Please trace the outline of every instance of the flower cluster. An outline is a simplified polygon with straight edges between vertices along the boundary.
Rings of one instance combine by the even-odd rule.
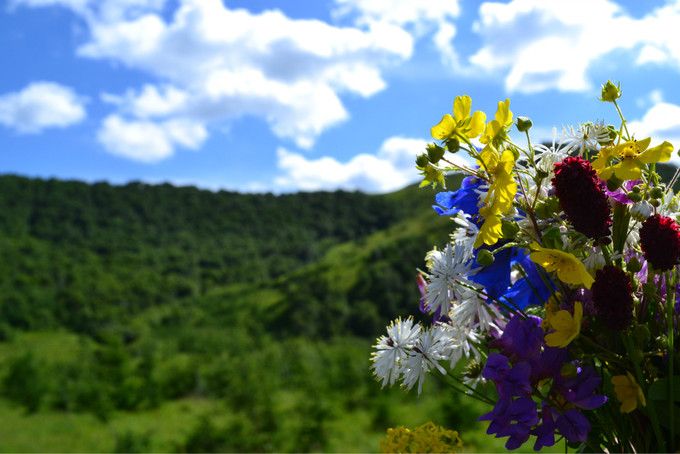
[[[487,433],[506,439],[506,447],[511,450],[532,442],[536,451],[562,440],[583,450],[636,451],[662,451],[680,449],[680,395],[676,339],[679,327],[680,199],[672,190],[680,173],[664,163],[670,161],[674,147],[668,142],[633,136],[619,106],[621,87],[610,82],[603,86],[601,100],[612,104],[619,124],[597,121],[566,128],[551,143],[537,144],[530,139],[531,119],[513,116],[508,99],[499,102],[492,120],[483,111],[473,111],[470,96],[455,97],[452,114],[446,114],[430,131],[435,140],[416,161],[424,186],[444,186],[450,173],[464,173],[459,189],[439,191],[434,197],[434,212],[451,219],[452,234],[425,256],[425,267],[417,272],[422,323],[411,317],[393,321],[374,347],[373,372],[383,385],[399,383],[420,393],[429,371],[434,373],[456,389],[491,406],[478,420],[488,422]],[[468,160],[450,159],[452,153],[466,153]],[[513,135],[513,124],[524,145]]]

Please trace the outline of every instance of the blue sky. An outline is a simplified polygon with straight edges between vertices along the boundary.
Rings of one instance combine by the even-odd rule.
[[[417,179],[412,161],[428,139],[429,129],[449,109],[455,95],[470,94],[474,107],[493,115],[497,101],[510,97],[514,113],[534,119],[534,140],[550,139],[553,129],[589,120],[615,121],[614,111],[596,100],[600,84],[610,78],[623,84],[622,106],[636,133],[666,139],[680,147],[680,34],[680,2],[591,0],[587,2],[531,0],[485,2],[457,0],[280,0],[6,0],[0,8],[0,58],[4,63],[0,78],[0,173],[121,183],[137,180],[246,191],[275,191],[355,189],[378,193],[397,189]]]

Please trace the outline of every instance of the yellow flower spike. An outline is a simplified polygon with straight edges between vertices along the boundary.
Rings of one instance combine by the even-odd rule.
[[[478,247],[484,244],[493,246],[502,236],[502,216],[511,210],[517,190],[517,184],[512,175],[515,162],[515,156],[510,150],[506,150],[501,154],[491,145],[487,145],[480,154],[480,166],[487,170],[491,180],[487,194],[480,209],[479,214],[484,220],[473,247]]]
[[[638,404],[643,407],[646,406],[646,400],[642,390],[630,372],[626,372],[626,375],[618,375],[612,377],[611,381],[614,386],[614,391],[618,400],[621,402],[620,411],[623,413],[629,413],[635,410],[638,406]]]
[[[431,128],[431,134],[434,139],[443,140],[459,135],[469,138],[473,138],[479,136],[483,131],[486,118],[485,112],[475,111],[470,117],[472,99],[466,95],[464,96],[457,96],[454,101],[453,108],[453,116],[449,114],[444,115],[438,124]]]
[[[589,289],[594,281],[593,277],[589,274],[584,264],[580,261],[572,254],[555,249],[544,248],[536,243],[532,243],[530,247],[532,251],[529,258],[534,262],[542,266],[546,271],[551,272],[555,271],[559,279],[567,284],[576,285],[581,285]]]
[[[602,157],[598,156],[592,166],[597,170],[601,178],[606,180],[610,178],[614,175],[621,180],[631,180],[640,178],[645,164],[669,161],[674,147],[666,141],[659,145],[647,150],[652,138],[647,138],[639,141],[629,141],[611,148],[603,149],[600,153]],[[610,158],[617,158],[621,161],[612,165],[608,165]]]
[[[567,310],[560,310],[550,316],[550,325],[555,331],[546,335],[545,340],[546,344],[551,347],[556,347],[563,348],[567,347],[569,343],[579,335],[583,313],[583,307],[581,302],[575,302],[574,307],[574,312],[573,316]]]

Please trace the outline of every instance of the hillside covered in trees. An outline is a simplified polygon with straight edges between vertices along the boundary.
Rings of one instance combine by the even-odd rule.
[[[465,415],[469,402],[432,380],[420,398],[398,389],[381,391],[369,372],[370,345],[394,316],[410,313],[418,316],[415,271],[423,262],[423,250],[446,241],[450,220],[436,217],[430,209],[434,192],[411,187],[385,196],[343,192],[278,195],[242,194],[136,183],[120,186],[2,176],[0,180],[0,407],[0,451],[374,451],[385,428],[400,424],[420,424],[430,420],[467,432],[466,444],[473,446],[481,426]]]

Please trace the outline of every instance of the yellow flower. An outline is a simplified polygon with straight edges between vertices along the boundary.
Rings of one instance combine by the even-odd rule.
[[[589,289],[594,281],[593,277],[589,274],[583,263],[577,259],[574,255],[555,249],[544,248],[536,243],[532,243],[531,250],[530,259],[534,262],[540,265],[549,272],[556,271],[559,279],[566,283],[574,285],[582,285]]]
[[[607,147],[602,149],[598,157],[593,163],[593,168],[597,170],[602,179],[607,180],[613,175],[622,180],[632,180],[640,178],[644,165],[652,163],[669,161],[673,151],[673,145],[666,141],[661,144],[653,148],[647,149],[651,141],[651,137],[638,141],[629,141],[613,147]],[[609,165],[612,158],[619,158],[617,163]]]
[[[635,410],[639,406],[646,406],[646,400],[643,391],[629,372],[626,372],[626,375],[621,375],[615,376],[611,379],[617,399],[621,402],[620,411],[623,413],[629,413]]]
[[[462,451],[463,443],[459,436],[458,432],[438,426],[431,422],[429,422],[412,430],[402,426],[388,429],[386,435],[380,442],[380,451],[384,453],[453,453]]]
[[[480,138],[480,142],[485,144],[494,143],[497,147],[504,136],[507,128],[513,124],[513,113],[509,110],[510,100],[506,99],[505,101],[499,101],[494,120],[490,121],[486,126],[484,133]]]
[[[444,140],[458,135],[470,138],[478,137],[484,129],[484,125],[486,118],[485,112],[476,111],[470,116],[472,99],[467,95],[456,97],[454,101],[453,110],[453,117],[449,114],[444,115],[439,123],[431,128],[431,133],[432,137],[438,140]]]
[[[502,237],[502,223],[501,214],[491,206],[480,208],[479,213],[482,218],[484,218],[484,222],[480,228],[476,239],[474,245],[475,248],[479,248],[482,244],[493,245]]]
[[[496,243],[502,235],[501,222],[501,217],[512,209],[513,201],[517,191],[517,184],[512,175],[515,162],[515,156],[510,150],[506,150],[501,154],[491,145],[487,145],[480,154],[480,166],[486,170],[491,180],[488,191],[479,212],[484,221],[473,247],[478,247],[483,244],[492,245]]]
[[[560,310],[555,313],[550,315],[549,323],[554,332],[547,334],[545,337],[546,344],[551,347],[565,348],[569,343],[579,335],[583,311],[582,303],[575,301],[574,308],[574,312],[573,317],[567,310]]]

